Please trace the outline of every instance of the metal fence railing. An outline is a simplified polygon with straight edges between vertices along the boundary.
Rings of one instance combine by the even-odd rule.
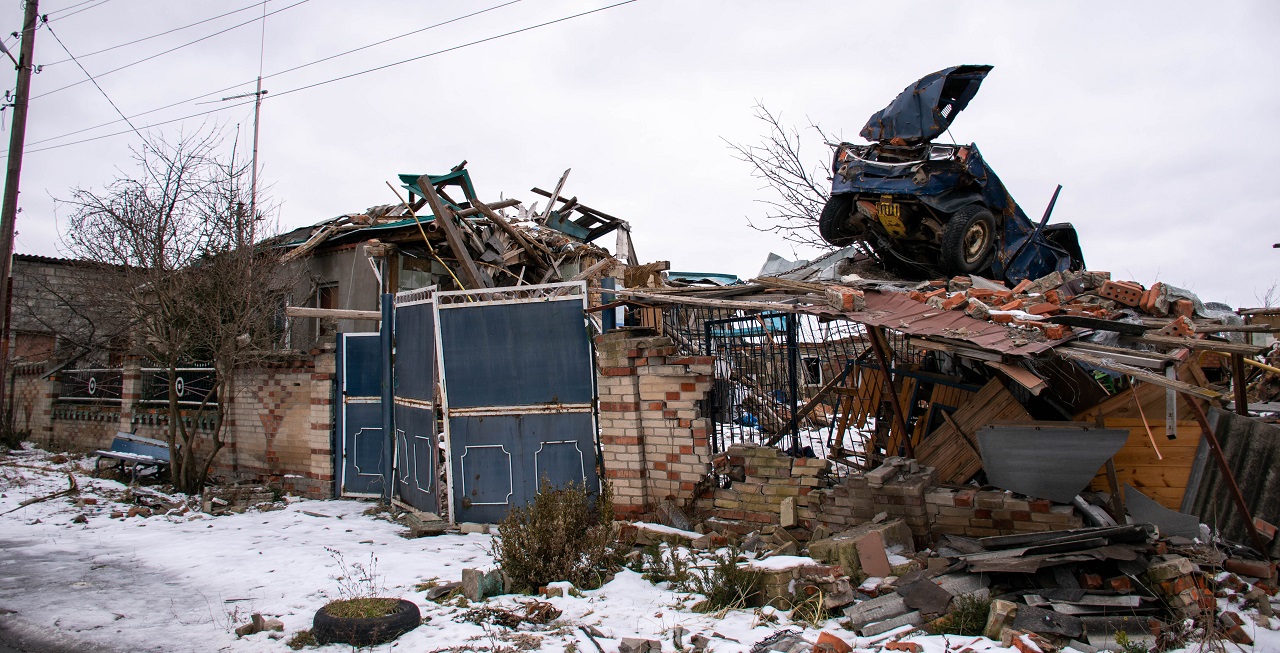
[[[216,405],[218,401],[216,393],[216,372],[214,368],[200,367],[176,368],[175,381],[175,388],[179,404],[185,406],[197,406],[201,404]],[[166,368],[141,368],[141,403],[156,404],[168,403],[169,398],[169,374]]]
[[[59,375],[58,399],[62,401],[77,402],[90,402],[121,403],[123,388],[123,370],[119,368],[83,368],[62,370]]]

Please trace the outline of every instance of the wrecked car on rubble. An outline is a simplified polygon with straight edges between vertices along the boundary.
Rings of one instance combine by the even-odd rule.
[[[833,191],[820,216],[819,231],[826,242],[841,246],[862,240],[887,268],[908,277],[928,278],[937,274],[976,274],[1015,283],[1026,278],[1037,278],[1054,271],[1081,270],[1084,265],[1075,230],[1069,223],[1047,225],[1053,202],[1038,225],[1030,221],[973,144],[963,145],[934,143],[972,99],[992,66],[970,65],[948,68],[923,77],[903,91],[892,103],[872,116],[860,133],[870,145],[840,143],[832,162]]]

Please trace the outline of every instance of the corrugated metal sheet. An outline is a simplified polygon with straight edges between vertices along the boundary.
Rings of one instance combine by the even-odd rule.
[[[964,341],[983,349],[1016,356],[1036,354],[1073,339],[1075,334],[1059,340],[1035,340],[1039,334],[970,317],[961,310],[942,310],[912,299],[903,293],[867,291],[865,295],[867,310],[843,314],[847,319],[861,323],[894,329],[910,335],[926,337],[932,336]]]
[[[1252,516],[1273,524],[1280,523],[1280,427],[1218,409],[1213,407],[1209,412],[1208,419]],[[1249,536],[1245,524],[1231,498],[1227,483],[1208,448],[1207,442],[1202,440],[1193,471],[1193,480],[1189,481],[1188,494],[1194,492],[1194,498],[1183,510],[1199,517],[1203,522],[1218,530],[1229,541],[1249,544]],[[1280,554],[1280,539],[1273,541],[1269,553],[1273,556]]]

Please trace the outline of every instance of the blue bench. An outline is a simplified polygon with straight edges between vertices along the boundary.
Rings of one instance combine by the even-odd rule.
[[[94,453],[99,457],[95,463],[95,472],[102,472],[104,459],[122,473],[128,468],[131,476],[134,480],[143,475],[155,474],[161,476],[167,474],[171,461],[170,450],[166,442],[121,431],[117,433],[109,450],[99,450]]]

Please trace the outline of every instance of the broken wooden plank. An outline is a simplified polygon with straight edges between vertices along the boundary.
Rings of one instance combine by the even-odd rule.
[[[747,301],[737,300],[716,300],[693,297],[664,295],[659,293],[629,289],[617,289],[610,292],[615,294],[640,298],[663,303],[674,304],[683,304],[735,309],[765,311],[806,313],[817,314],[811,307],[792,304]]]
[[[301,245],[281,256],[280,261],[282,263],[291,261],[301,257],[317,247],[333,233],[336,228],[334,225],[326,225],[312,235]]]
[[[377,321],[381,319],[381,312],[368,310],[331,309],[308,307],[288,306],[285,311],[287,316],[291,317],[306,318],[363,320],[372,320]]]
[[[1250,356],[1261,354],[1267,347],[1240,344],[1227,342],[1156,335],[1147,335],[1140,338],[1133,338],[1133,342],[1138,342],[1168,347],[1180,347],[1198,351],[1210,351],[1227,354],[1239,354]]]
[[[554,208],[555,202],[554,198],[558,198],[560,193],[564,186],[572,169],[566,169],[551,195],[553,199],[549,201],[546,208],[538,221],[541,224],[545,224]]]
[[[1057,348],[1052,350],[1063,358],[1126,375],[1160,386],[1173,389],[1206,400],[1214,400],[1223,397],[1222,393],[1193,385],[1157,374],[1113,360],[1087,354],[1081,351],[1064,348]]]
[[[431,208],[437,224],[445,231],[446,239],[455,257],[460,264],[461,270],[470,289],[489,288],[493,285],[478,269],[463,240],[463,235],[455,219],[454,212],[444,205],[431,182],[429,175],[424,175],[418,179],[417,184]]]

